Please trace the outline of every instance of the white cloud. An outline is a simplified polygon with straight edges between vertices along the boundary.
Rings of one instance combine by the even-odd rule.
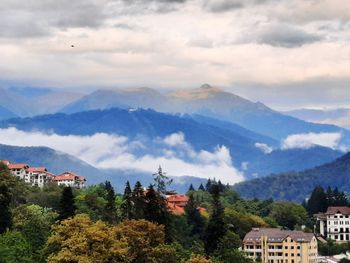
[[[229,150],[224,146],[217,146],[212,152],[204,150],[196,151],[185,140],[184,134],[180,132],[152,141],[130,141],[127,137],[102,133],[98,133],[90,136],[83,136],[69,135],[65,136],[54,134],[46,134],[39,132],[27,132],[18,130],[15,128],[9,128],[5,129],[0,129],[0,143],[9,145],[20,146],[46,146],[54,149],[74,156],[98,168],[127,170],[151,173],[160,165],[167,171],[169,175],[178,176],[189,175],[204,178],[215,178],[223,182],[232,184],[244,180],[243,173],[233,166]]]
[[[304,149],[308,149],[318,145],[334,149],[340,149],[343,147],[339,145],[339,143],[342,137],[342,133],[306,133],[304,134],[296,134],[290,135],[285,139],[282,142],[282,149],[286,150],[287,149],[299,148]]]
[[[255,147],[259,149],[266,154],[268,154],[272,152],[273,150],[273,148],[269,146],[268,145],[263,143],[257,143],[259,142],[255,143]]]

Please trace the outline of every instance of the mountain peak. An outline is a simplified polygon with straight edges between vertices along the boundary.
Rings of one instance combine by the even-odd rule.
[[[205,89],[206,90],[214,88],[210,85],[206,83],[202,85],[201,84],[200,89]]]

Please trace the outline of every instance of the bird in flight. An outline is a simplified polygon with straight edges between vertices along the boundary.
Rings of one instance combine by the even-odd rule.
[[[75,47],[72,43],[71,47],[74,48]]]

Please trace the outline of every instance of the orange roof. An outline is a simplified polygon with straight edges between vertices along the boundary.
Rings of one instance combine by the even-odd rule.
[[[50,172],[45,173],[48,174],[46,175],[54,178],[56,175]]]
[[[30,167],[32,168],[26,168],[28,169],[25,171],[30,172],[36,173],[34,172],[38,173],[42,173],[47,172],[47,169],[44,167]]]
[[[175,195],[170,195],[166,197],[167,201],[172,203],[173,202],[188,202],[189,198],[186,195],[182,194],[173,194]]]
[[[65,172],[59,175],[55,176],[54,180],[56,181],[67,180],[73,180],[86,181],[85,177],[84,176],[80,176],[72,172]]]
[[[30,167],[26,164],[10,164],[8,165],[9,169],[23,169],[28,168]]]
[[[184,207],[181,207],[174,204],[168,204],[168,209],[169,209],[171,213],[178,215],[182,215],[185,214],[185,210]]]
[[[10,163],[8,160],[0,160],[0,163],[2,163],[8,166]]]
[[[65,175],[59,175],[54,177],[55,182],[56,181],[69,180],[76,180],[77,177],[73,175],[63,174]]]

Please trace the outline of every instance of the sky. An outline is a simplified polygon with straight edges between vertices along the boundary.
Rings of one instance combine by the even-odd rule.
[[[147,86],[161,89],[192,88],[208,83],[255,101],[261,101],[276,109],[285,109],[302,107],[319,108],[350,107],[350,0],[344,0],[94,0],[26,0],[1,0],[0,8],[0,86],[37,86],[86,89],[90,88]]]

